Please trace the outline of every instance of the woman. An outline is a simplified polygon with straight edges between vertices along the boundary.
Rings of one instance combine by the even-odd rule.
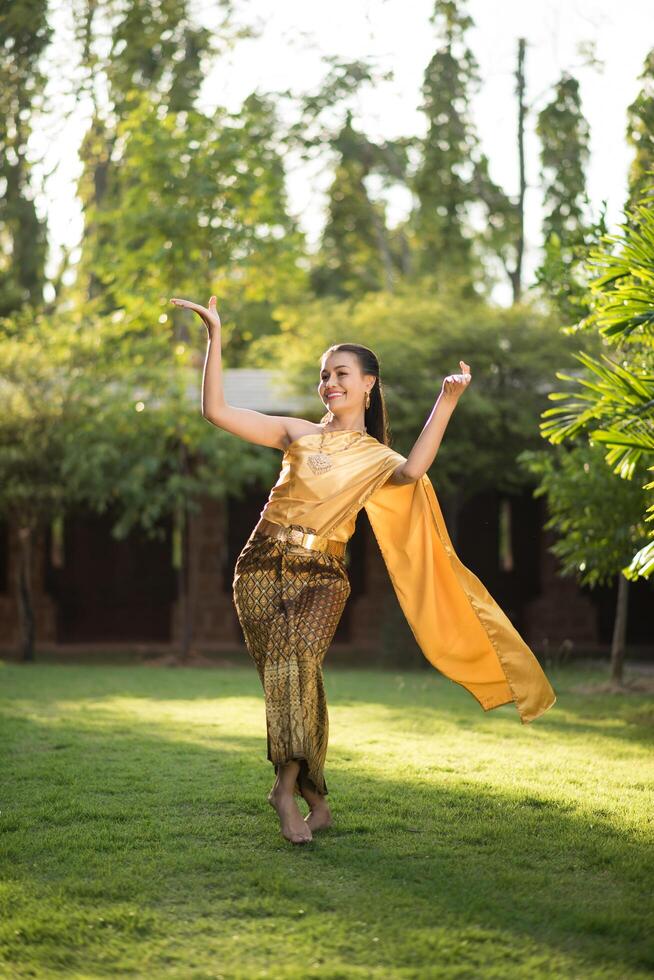
[[[335,344],[322,355],[317,395],[329,410],[319,423],[228,406],[223,391],[219,318],[214,295],[207,308],[175,297],[170,302],[197,312],[209,332],[202,391],[202,413],[210,422],[248,441],[283,450],[282,469],[258,521],[236,562],[233,583],[234,601],[249,652],[255,662],[265,694],[268,755],[277,777],[267,799],[279,814],[282,835],[295,844],[311,840],[313,832],[332,824],[323,770],[328,740],[328,718],[321,666],[351,590],[344,559],[346,543],[354,531],[357,513],[365,507],[401,606],[425,657],[443,673],[469,690],[485,710],[513,701],[523,722],[532,720],[552,705],[556,697],[533,654],[477,577],[459,561],[452,547],[432,485],[427,475],[457,401],[471,380],[469,365],[460,360],[461,373],[446,376],[431,414],[407,458],[387,446],[387,418],[377,357],[368,348],[355,344]],[[302,795],[311,810],[304,820],[294,797]]]

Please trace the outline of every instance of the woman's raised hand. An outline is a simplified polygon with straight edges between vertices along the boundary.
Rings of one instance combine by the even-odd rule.
[[[442,393],[449,397],[458,399],[465,389],[471,380],[470,366],[460,359],[461,373],[449,375],[444,379],[442,387]]]
[[[202,318],[210,337],[214,330],[220,331],[221,327],[221,322],[216,307],[216,296],[212,295],[209,301],[208,307],[204,307],[191,301],[179,298],[171,298],[170,302],[178,306],[190,309],[197,313]]]

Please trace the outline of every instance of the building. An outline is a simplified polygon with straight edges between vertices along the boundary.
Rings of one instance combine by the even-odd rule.
[[[78,513],[66,520],[62,535],[49,528],[35,543],[35,561],[32,569],[37,648],[55,651],[117,649],[148,651],[174,650],[179,643],[184,620],[183,601],[187,589],[193,649],[201,654],[245,649],[232,598],[231,587],[235,560],[264,506],[270,487],[261,485],[242,500],[217,501],[208,498],[191,521],[187,575],[184,580],[173,565],[173,522],[160,542],[135,532],[122,542],[110,536],[110,516]],[[557,561],[548,550],[553,537],[544,530],[544,501],[527,491],[509,498],[493,491],[477,496],[464,507],[454,541],[459,558],[478,575],[535,652],[556,657],[567,651],[582,653],[606,652],[610,644],[617,588],[589,590],[557,575]],[[362,660],[386,660],[398,663],[421,657],[400,609],[364,509],[358,515],[356,531],[348,546],[348,571],[353,589],[333,643],[334,656],[353,655]],[[226,397],[230,404],[279,415],[310,415],[314,405],[276,389],[270,371],[234,368],[225,372]],[[17,572],[20,543],[17,529],[0,525],[0,648],[17,651],[20,637]],[[641,582],[630,585],[628,642],[630,657],[654,659],[651,611],[654,583]]]

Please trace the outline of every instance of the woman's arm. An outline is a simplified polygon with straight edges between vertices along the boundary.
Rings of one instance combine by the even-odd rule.
[[[297,422],[284,416],[274,416],[248,409],[234,407],[227,404],[224,393],[221,348],[221,324],[216,308],[216,296],[211,296],[208,308],[187,300],[171,298],[173,304],[193,310],[200,316],[207,328],[208,338],[202,381],[202,415],[211,423],[247,441],[266,446],[283,449],[293,437],[289,432],[288,425]]]
[[[461,359],[462,374],[449,375],[444,379],[441,391],[430,415],[421,433],[407,457],[406,462],[400,465],[393,473],[388,482],[396,484],[404,484],[417,481],[426,473],[435,458],[452,413],[455,408],[459,398],[471,380],[470,367]]]

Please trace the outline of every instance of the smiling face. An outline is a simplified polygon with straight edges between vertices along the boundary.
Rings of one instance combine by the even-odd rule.
[[[363,414],[365,404],[366,392],[371,390],[376,379],[374,375],[362,374],[357,356],[353,352],[336,350],[323,359],[318,390],[321,399],[335,416],[342,415],[344,411],[350,418],[359,411]]]

